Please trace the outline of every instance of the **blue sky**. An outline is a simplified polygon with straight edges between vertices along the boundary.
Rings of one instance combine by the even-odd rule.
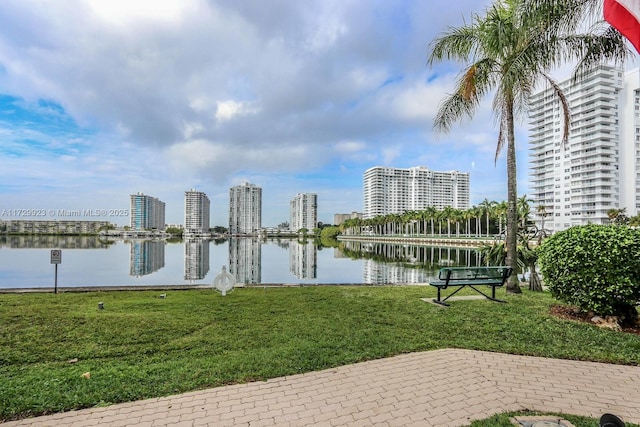
[[[457,2],[410,0],[237,1],[233,0],[59,0],[49,3],[33,0],[3,0],[0,4],[0,207],[1,220],[39,218],[10,215],[11,210],[129,209],[129,195],[140,191],[165,201],[167,223],[183,223],[184,191],[193,188],[209,194],[212,225],[227,225],[229,187],[248,181],[263,188],[263,226],[274,226],[289,219],[289,201],[299,192],[313,192],[319,195],[319,221],[332,223],[334,213],[362,211],[362,177],[365,170],[374,166],[408,167],[422,165],[433,169],[471,172],[471,202],[506,199],[506,178],[504,152],[494,166],[497,129],[487,103],[472,121],[460,123],[449,134],[434,134],[432,120],[442,97],[451,90],[461,64],[445,63],[429,68],[426,63],[429,43],[449,26],[458,26],[485,7],[490,1],[462,0]],[[519,194],[527,193],[526,125],[518,124]],[[104,217],[119,225],[128,224],[128,218]]]

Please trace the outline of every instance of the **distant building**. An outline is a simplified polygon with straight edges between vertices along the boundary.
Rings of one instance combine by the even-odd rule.
[[[640,209],[640,70],[636,69],[625,73],[621,68],[601,64],[577,82],[570,79],[559,83],[569,102],[571,127],[568,144],[562,144],[563,113],[554,88],[548,87],[531,96],[529,109],[530,185],[534,207],[532,213],[537,223],[552,231],[563,230],[572,226],[591,223],[602,224],[609,223],[608,210],[625,208],[627,217],[637,215]]]
[[[290,230],[295,231],[305,228],[310,231],[317,227],[317,194],[309,193],[298,193],[290,202]]]
[[[349,214],[334,214],[334,220],[333,225],[337,226],[341,224],[346,220],[351,219],[361,219],[363,218],[363,214],[355,211]]]
[[[165,203],[156,198],[139,192],[139,193],[130,196],[130,225],[133,230],[149,230],[153,229],[160,230],[165,230]]]
[[[73,235],[82,234],[97,234],[103,229],[114,226],[110,222],[106,221],[60,220],[10,220],[3,223],[6,234],[69,234]]]
[[[262,215],[262,189],[255,185],[246,182],[240,185],[230,188],[229,215],[229,233],[233,235],[242,234],[254,234],[260,232],[262,227],[261,223]]]
[[[363,180],[364,204],[364,210],[363,217],[366,219],[389,214],[400,214],[410,210],[421,210],[432,206],[438,209],[449,207],[460,209],[468,209],[470,205],[470,194],[469,173],[455,171],[443,172],[433,171],[423,166],[413,167],[406,169],[376,166],[365,171]]]
[[[185,210],[184,233],[186,235],[192,235],[205,234],[209,233],[210,225],[210,200],[204,192],[200,192],[193,189],[185,192]]]

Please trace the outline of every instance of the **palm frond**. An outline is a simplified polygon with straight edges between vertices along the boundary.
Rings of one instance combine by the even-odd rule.
[[[433,66],[434,62],[444,60],[456,60],[467,61],[475,56],[479,40],[478,39],[477,27],[472,26],[464,26],[457,28],[450,28],[441,36],[433,40],[430,44],[430,55],[428,56],[427,63],[429,66]]]
[[[436,115],[434,118],[433,125],[434,131],[448,133],[452,125],[464,116],[473,117],[477,104],[464,96],[459,90],[454,93],[449,95],[443,99]]]
[[[456,83],[455,92],[445,97],[441,103],[433,123],[434,129],[439,132],[448,132],[453,124],[465,117],[472,118],[482,98],[493,86],[492,77],[494,62],[488,59],[486,59],[472,64],[463,71]]]
[[[575,53],[576,57],[580,59],[575,68],[573,80],[576,81],[585,77],[593,68],[603,63],[613,63],[619,65],[623,64],[627,58],[631,56],[632,52],[628,47],[623,36],[616,30],[612,27],[607,25],[601,34],[593,33],[568,36],[565,41]]]
[[[557,97],[559,98],[563,112],[563,121],[564,123],[562,139],[562,144],[565,148],[568,143],[570,128],[570,112],[569,103],[564,92],[557,82],[549,76],[545,74],[543,74],[544,77],[553,90]]]
[[[537,20],[545,22],[550,33],[577,33],[579,29],[586,24],[589,25],[600,18],[597,18],[602,16],[602,0],[523,0],[519,2],[519,11],[523,21],[528,22]]]

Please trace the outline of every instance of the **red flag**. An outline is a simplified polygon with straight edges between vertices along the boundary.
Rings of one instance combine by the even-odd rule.
[[[604,0],[604,19],[608,22],[632,43],[638,52],[640,52],[640,0]]]

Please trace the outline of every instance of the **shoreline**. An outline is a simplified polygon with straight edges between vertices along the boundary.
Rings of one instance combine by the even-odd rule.
[[[337,241],[355,241],[384,243],[407,244],[432,245],[438,246],[467,248],[471,246],[476,247],[482,244],[491,244],[497,241],[495,237],[461,238],[449,237],[441,238],[417,236],[376,236],[354,235],[341,235],[337,236]]]
[[[93,286],[71,287],[58,287],[58,293],[104,292],[139,291],[161,291],[208,290],[217,291],[213,285],[115,285],[113,286]],[[335,287],[350,286],[368,286],[372,287],[389,286],[428,286],[428,283],[384,283],[380,284],[366,283],[262,283],[260,284],[236,284],[233,288],[281,288],[304,287],[331,286]],[[35,287],[33,288],[0,288],[0,294],[17,294],[40,293],[54,293],[54,287]]]

